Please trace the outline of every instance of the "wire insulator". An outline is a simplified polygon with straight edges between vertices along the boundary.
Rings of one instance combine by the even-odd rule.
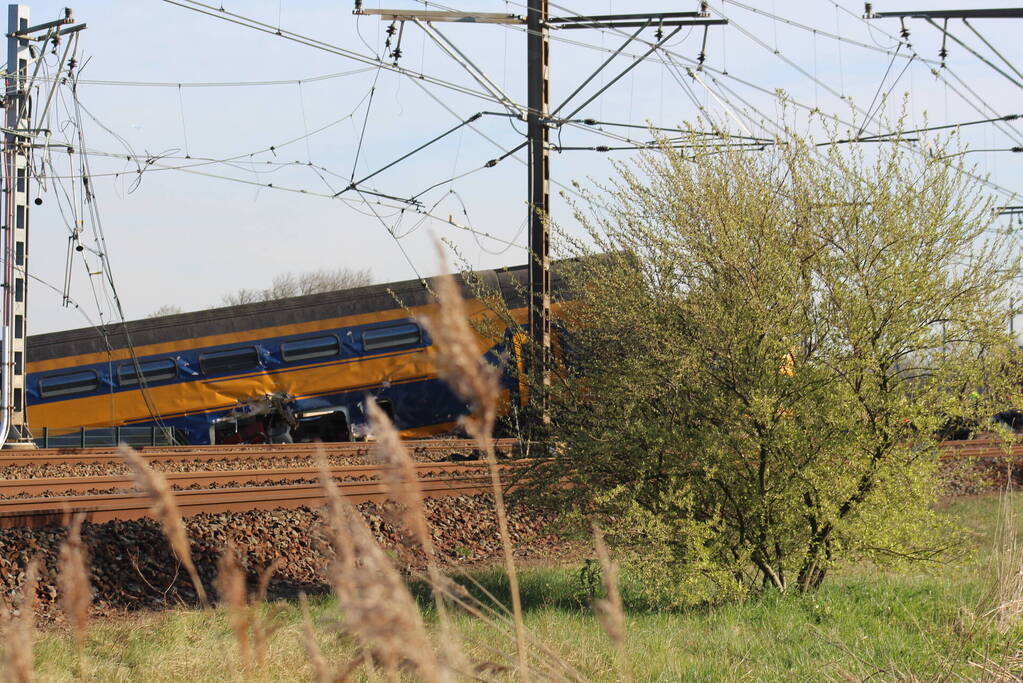
[[[941,60],[941,66],[944,67],[946,58],[948,55],[948,51],[946,48],[948,34],[947,29],[948,21],[946,18],[942,32],[943,34],[941,48],[938,53]]]

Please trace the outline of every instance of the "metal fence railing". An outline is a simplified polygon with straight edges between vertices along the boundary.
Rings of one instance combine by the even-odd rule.
[[[60,429],[59,431],[43,427],[40,435],[34,439],[37,446],[44,448],[69,448],[108,447],[123,444],[135,447],[182,444],[183,440],[173,430],[152,426],[122,426],[118,427],[87,429],[83,427],[75,430]]]

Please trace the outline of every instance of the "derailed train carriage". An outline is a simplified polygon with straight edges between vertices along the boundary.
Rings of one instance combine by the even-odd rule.
[[[106,335],[93,327],[28,337],[26,390],[29,424],[38,441],[80,437],[86,443],[86,433],[120,435],[123,430],[146,430],[183,444],[258,443],[272,439],[272,433],[286,420],[288,439],[336,441],[356,439],[365,433],[367,395],[376,399],[408,439],[450,433],[466,406],[438,379],[429,355],[431,339],[418,320],[431,313],[436,304],[422,281],[413,280],[140,320],[110,327]],[[529,270],[524,266],[476,273],[487,290],[500,293],[513,316],[521,322],[526,316],[524,295]],[[496,346],[480,335],[480,352],[496,363],[515,357],[509,334]],[[470,317],[493,315],[462,283]]]

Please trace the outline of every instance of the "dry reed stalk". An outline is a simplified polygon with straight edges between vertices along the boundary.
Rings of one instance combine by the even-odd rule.
[[[259,613],[259,607],[265,599],[270,580],[281,562],[280,558],[276,559],[260,573],[257,590],[251,602],[248,598],[247,576],[237,559],[237,550],[233,541],[229,541],[218,562],[217,588],[222,601],[226,604],[232,629],[239,647],[240,658],[244,668],[252,667],[254,654],[256,665],[261,668],[266,664],[268,641],[280,627],[271,622],[280,610],[273,610],[264,618]]]
[[[280,608],[272,608],[265,617],[258,614],[259,607],[265,600],[271,578],[282,563],[282,558],[277,558],[262,571],[258,581],[256,594],[250,606],[253,640],[257,663],[259,667],[264,667],[268,656],[267,644],[275,632],[280,628],[280,624],[275,624],[273,620],[281,612]]]
[[[498,601],[483,585],[467,575],[463,578],[469,579],[495,606],[489,605],[474,596],[461,583],[449,582],[446,588],[446,594],[453,604],[503,636],[514,637],[514,621],[508,618],[511,611]],[[528,644],[538,655],[534,657],[536,664],[531,666],[530,670],[538,679],[546,681],[569,681],[583,683],[589,679],[578,672],[556,651],[543,641],[533,636],[527,632]],[[483,648],[500,657],[504,657],[517,666],[517,660],[507,656],[505,652],[483,643]],[[490,668],[503,666],[492,662],[481,662],[474,667],[475,674],[480,672],[479,667]]]
[[[616,565],[612,561],[599,526],[594,522],[592,528],[596,553],[602,569],[602,581],[607,595],[607,599],[599,599],[594,602],[593,608],[603,628],[616,647],[616,663],[619,670],[619,679],[626,681],[632,680],[626,656],[625,643],[625,620],[623,604],[618,585],[618,574]]]
[[[25,571],[25,578],[21,588],[21,596],[18,606],[18,614],[15,618],[5,611],[4,615],[5,649],[5,657],[4,680],[20,683],[27,683],[33,680],[34,659],[33,655],[34,617],[38,579],[38,561],[34,559],[27,564]]]
[[[446,665],[452,670],[466,672],[467,668],[465,657],[454,634],[444,597],[448,582],[439,569],[431,531],[428,524],[421,490],[413,462],[393,423],[374,400],[368,400],[367,404],[372,432],[376,440],[375,455],[385,464],[385,477],[392,495],[402,508],[402,518],[406,527],[411,530],[426,556],[427,577],[431,586],[441,631],[441,645]]]
[[[192,558],[189,540],[171,489],[163,474],[150,468],[143,458],[133,449],[122,445],[119,449],[120,454],[132,471],[136,484],[149,497],[152,514],[160,523],[174,553],[180,562],[185,566],[201,603],[204,607],[208,606],[207,595]]]
[[[409,668],[418,679],[430,682],[448,680],[435,656],[415,601],[401,577],[377,542],[359,511],[345,500],[332,478],[324,455],[321,449],[317,454],[321,484],[326,494],[328,507],[327,515],[333,534],[334,562],[330,572],[331,583],[336,594],[345,629],[380,666],[390,680],[398,680],[402,668]]]
[[[1000,631],[1004,633],[1011,629],[1023,615],[1023,546],[1020,542],[1017,516],[1013,508],[1012,491],[1011,464],[1008,465],[1006,487],[1001,496],[1001,507],[995,537],[995,566],[994,607],[986,615],[994,618]]]
[[[303,617],[303,635],[302,640],[309,663],[312,667],[315,679],[319,683],[332,683],[335,679],[325,658],[316,640],[315,630],[309,610],[307,597],[304,592],[299,594],[299,599]]]
[[[228,542],[218,561],[218,572],[216,584],[221,601],[226,604],[230,623],[238,646],[242,666],[247,669],[251,664],[251,651],[249,637],[251,615],[247,602],[247,592],[245,572],[241,568],[237,560],[235,547],[232,541]]]
[[[81,535],[81,528],[84,518],[82,514],[76,514],[72,520],[67,539],[60,547],[58,562],[60,571],[57,579],[60,596],[61,608],[72,630],[77,650],[80,678],[86,679],[85,640],[92,595],[88,572],[88,557]]]
[[[504,498],[492,435],[496,420],[499,393],[498,370],[485,361],[470,325],[464,301],[453,277],[444,274],[433,280],[439,303],[437,314],[423,321],[433,341],[435,351],[433,358],[439,376],[470,406],[471,414],[462,420],[469,435],[475,439],[485,454],[491,480],[506,571],[509,581],[515,627],[519,674],[522,681],[529,680],[528,657],[517,574],[515,567]],[[443,251],[439,248],[443,272],[447,270]]]

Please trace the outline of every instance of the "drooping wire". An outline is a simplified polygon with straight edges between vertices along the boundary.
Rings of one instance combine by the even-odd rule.
[[[838,56],[840,83],[840,88],[843,94],[847,92],[844,79],[844,68],[843,47],[841,37],[841,30],[840,15],[837,5],[835,12],[836,34],[839,38],[838,47]]]
[[[108,249],[96,197],[91,185],[88,155],[84,153],[86,146],[81,110],[77,105],[79,100],[73,74],[70,79],[72,101],[75,105],[74,118],[79,147],[82,151],[79,155],[83,200],[88,208],[95,236],[99,249],[102,268],[123,333],[126,347],[131,357],[141,395],[151,418],[165,433],[170,441],[174,440],[173,434],[164,423],[158,407],[153,399],[135,349],[114,278]]]
[[[183,100],[182,90],[179,85],[178,90],[179,107],[181,122],[186,154],[186,157],[189,156],[189,150],[188,135]]]
[[[373,99],[381,70],[378,68],[374,77],[373,83],[369,91],[368,100],[366,106],[366,110],[353,164],[350,181],[354,182],[363,145],[368,122],[372,108]]]
[[[302,85],[300,80],[297,85],[302,120],[304,133],[305,143],[307,154],[307,161],[311,164],[312,160],[309,131]]]

